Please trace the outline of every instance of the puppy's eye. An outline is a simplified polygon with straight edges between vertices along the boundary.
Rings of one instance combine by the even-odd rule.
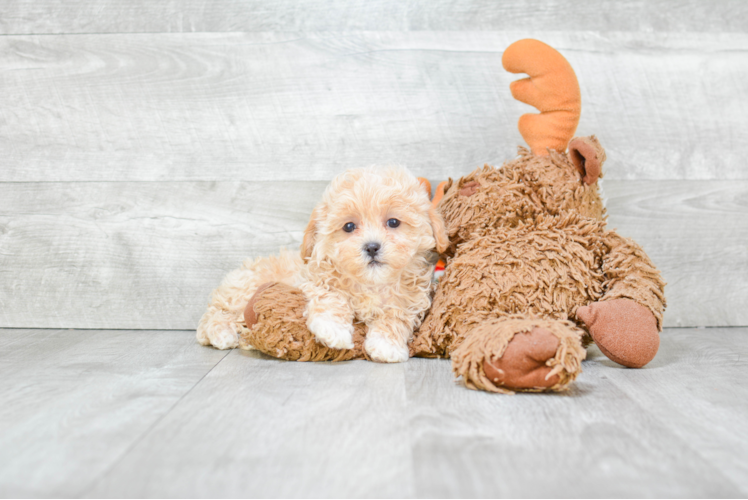
[[[356,225],[350,221],[343,226],[343,230],[348,233],[352,232],[356,229]]]
[[[387,221],[387,226],[391,228],[396,228],[400,225],[400,221],[398,219],[392,218]]]

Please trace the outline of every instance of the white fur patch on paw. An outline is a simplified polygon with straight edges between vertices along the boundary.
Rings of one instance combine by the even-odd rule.
[[[210,345],[210,341],[205,330],[205,329],[198,327],[196,334],[196,338],[198,342],[199,343],[204,346]]]
[[[223,350],[226,349],[232,349],[238,347],[239,342],[238,335],[231,327],[225,327],[223,328],[217,328],[211,331],[210,332],[210,342],[215,348]]]
[[[352,338],[353,332],[353,324],[344,324],[333,319],[328,315],[317,315],[307,325],[309,329],[315,336],[318,341],[328,347],[336,349],[352,349],[354,346]]]
[[[400,346],[374,331],[370,331],[367,335],[364,345],[365,350],[373,360],[378,362],[393,363],[404,362],[409,359],[409,351],[407,346]]]

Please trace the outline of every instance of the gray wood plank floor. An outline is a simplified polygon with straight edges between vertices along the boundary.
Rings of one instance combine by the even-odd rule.
[[[88,483],[108,470],[132,447],[135,441],[171,410],[227,353],[209,349],[195,349],[192,335],[182,332],[46,330],[0,330],[0,432],[0,497],[78,496]]]
[[[193,331],[0,330],[0,476],[0,496],[143,497],[319,496],[406,497],[440,496],[559,497],[743,497],[748,495],[748,389],[738,382],[748,369],[748,328],[665,330],[659,356],[644,370],[624,370],[591,347],[583,372],[571,391],[563,394],[502,396],[470,391],[452,378],[448,361],[414,359],[396,366],[362,362],[308,364],[283,362],[252,352],[222,352],[196,345]]]

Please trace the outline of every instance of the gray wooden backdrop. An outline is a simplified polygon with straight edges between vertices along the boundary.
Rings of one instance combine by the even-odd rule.
[[[528,107],[511,99],[507,85],[518,77],[502,71],[502,51],[517,38],[536,37],[558,48],[575,67],[582,87],[583,111],[578,134],[597,134],[609,154],[605,182],[611,225],[642,244],[668,280],[666,326],[746,326],[748,318],[748,1],[490,1],[486,0],[280,1],[102,1],[4,0],[0,14],[0,328],[193,329],[220,278],[246,258],[298,246],[307,217],[330,177],[351,166],[399,163],[435,181],[464,174],[485,162],[497,164],[512,158],[521,139],[515,123]]]

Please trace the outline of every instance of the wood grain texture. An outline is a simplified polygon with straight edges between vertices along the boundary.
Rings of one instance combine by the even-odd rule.
[[[561,50],[576,69],[582,86],[583,110],[578,134],[597,134],[608,151],[608,179],[748,179],[744,161],[748,145],[744,132],[748,127],[748,33],[694,33],[547,31],[519,30],[497,32],[412,32],[167,34],[0,36],[0,148],[5,156],[0,181],[328,180],[347,167],[389,163],[407,164],[416,174],[438,179],[463,174],[486,162],[499,164],[513,157],[522,141],[516,127],[517,119],[530,108],[510,98],[509,83],[518,77],[501,69],[502,50],[518,38],[537,37]]]
[[[701,458],[712,463],[720,463],[721,474],[739,487],[745,496],[748,491],[748,428],[744,425],[748,411],[748,387],[743,383],[742,374],[748,372],[748,344],[745,339],[748,329],[680,329],[665,337],[663,356],[655,359],[647,370],[609,370],[600,368],[614,384],[639,406],[645,408],[656,419],[682,440],[689,443],[689,448]],[[600,365],[615,366],[601,354],[595,358]],[[668,380],[683,380],[681,384],[671,384]],[[661,377],[661,373],[668,373],[667,377]]]
[[[335,364],[281,362],[254,352],[224,352],[196,345],[193,332],[28,330],[0,330],[0,497],[462,497],[743,497],[748,494],[748,435],[743,428],[748,396],[740,381],[748,366],[748,329],[665,329],[657,358],[643,370],[622,369],[593,347],[572,390],[564,394],[505,396],[469,391],[451,377],[449,361],[417,359],[393,366],[360,361]]]
[[[182,332],[121,331],[0,330],[0,442],[0,497],[77,497],[89,487],[92,481],[110,468],[157,422],[227,354],[210,349],[200,349],[193,345],[193,335]]]
[[[520,27],[539,30],[568,30],[685,31],[748,32],[748,9],[742,0],[722,0],[706,3],[694,0],[624,1],[571,0],[494,2],[486,0],[455,1],[451,0],[366,1],[362,0],[280,0],[268,3],[257,0],[238,2],[226,0],[150,2],[143,0],[85,2],[81,0],[67,1],[61,4],[52,0],[6,0],[3,6],[3,15],[0,19],[0,34],[164,32],[373,30],[511,30]]]
[[[665,291],[669,306],[665,313],[665,324],[669,326],[748,326],[748,281],[748,186],[745,182],[713,181],[628,181],[624,182],[608,182],[604,184],[608,200],[609,226],[640,243],[662,273],[667,285]]]
[[[661,352],[648,368],[633,371],[614,364],[593,348],[580,380],[566,394],[505,396],[469,391],[451,377],[449,361],[414,359],[403,365],[378,365],[363,361],[315,364],[282,362],[254,353],[234,351],[84,494],[88,497],[166,497],[179,496],[256,497],[744,497],[745,480],[732,474],[747,466],[748,444],[739,415],[745,415],[745,400],[727,396],[747,367],[748,339],[745,328],[714,331],[669,330],[663,333]],[[718,387],[716,395],[706,388]]]
[[[207,304],[208,295],[227,272],[239,266],[245,258],[276,253],[280,246],[297,247],[313,207],[321,197],[324,182],[294,182],[222,183],[200,182],[94,183],[0,183],[0,327],[194,329]],[[748,181],[605,181],[610,226],[640,243],[665,276],[668,307],[664,317],[666,326],[748,326],[748,286],[743,278],[748,275]]]
[[[413,497],[412,462],[403,375],[408,365],[385,365],[366,362],[321,363],[313,364],[278,361],[258,353],[235,350],[218,366],[147,436],[84,496],[91,497],[308,497]]]
[[[608,360],[593,346],[583,373],[569,392],[562,395],[519,395],[509,398],[491,398],[482,393],[466,391],[450,381],[447,363],[410,363],[406,383],[411,422],[417,493],[419,497],[608,497],[716,497],[745,495],[745,481],[732,473],[745,467],[748,442],[735,415],[745,415],[745,402],[708,394],[706,387],[715,387],[719,393],[728,394],[736,384],[734,377],[746,367],[745,357],[748,347],[744,329],[714,331],[666,330],[662,335],[661,350],[653,362],[642,370],[625,369]],[[692,407],[708,407],[719,398],[721,405],[705,412],[715,419],[681,415]],[[691,365],[692,353],[710,359],[696,367]],[[714,370],[714,363],[727,363],[725,370]],[[735,350],[728,357],[726,344]],[[695,384],[705,389],[691,392]],[[742,450],[743,457],[734,457],[737,450]]]
[[[320,198],[325,183],[304,182],[272,183],[3,183],[0,189],[0,326],[92,328],[103,324],[107,328],[160,329],[194,329],[207,304],[209,295],[228,271],[239,266],[245,258],[277,253],[280,246],[297,247],[314,205]]]

